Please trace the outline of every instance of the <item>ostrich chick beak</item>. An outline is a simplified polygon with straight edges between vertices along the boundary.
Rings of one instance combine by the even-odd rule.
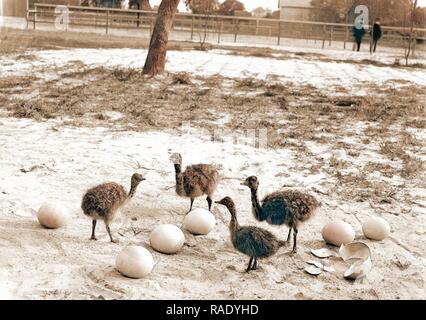
[[[247,181],[244,181],[239,184],[241,185],[248,186],[248,185]]]

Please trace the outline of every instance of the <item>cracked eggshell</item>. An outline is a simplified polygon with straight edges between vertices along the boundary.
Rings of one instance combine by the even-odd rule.
[[[369,256],[366,260],[359,260],[354,263],[345,271],[344,276],[344,277],[348,279],[357,280],[366,277],[367,275],[370,271],[372,267],[372,262]]]
[[[168,224],[158,225],[151,233],[150,236],[150,244],[153,249],[159,252],[169,254],[177,253],[182,247],[185,241],[184,235],[181,229],[174,225]]]
[[[138,279],[143,277],[147,275],[152,271],[154,264],[154,260],[150,252],[146,249],[140,246],[130,245],[122,250],[118,255],[116,259],[116,267],[119,272],[126,277]]]
[[[349,243],[353,241],[355,237],[355,231],[351,225],[343,221],[334,221],[327,224],[323,227],[322,232],[322,236],[324,240],[328,243],[333,245],[338,246]]]
[[[60,203],[54,202],[45,202],[39,209],[36,216],[39,222],[43,227],[51,229],[55,229],[63,227],[68,223],[69,218],[69,214],[67,210]]]
[[[216,223],[216,220],[213,214],[209,211],[201,208],[197,208],[188,213],[185,218],[183,224],[183,228],[196,235],[207,235],[214,227]]]
[[[345,261],[347,261],[353,259],[360,259],[365,260],[371,257],[371,251],[369,247],[364,243],[360,242],[353,242],[345,245],[341,245],[339,252],[340,257]]]
[[[364,234],[367,238],[380,241],[385,239],[385,238],[389,236],[390,232],[390,228],[389,224],[385,219],[378,217],[374,217],[368,219],[363,223],[362,228]]]

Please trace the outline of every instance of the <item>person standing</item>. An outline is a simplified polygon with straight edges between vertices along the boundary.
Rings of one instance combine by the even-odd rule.
[[[357,47],[357,51],[360,51],[362,40],[363,37],[365,33],[364,25],[361,23],[353,27],[353,33]]]
[[[380,23],[380,18],[377,18],[375,22],[372,29],[372,41],[370,47],[370,53],[376,52],[376,50],[377,44],[380,39],[382,36],[382,31]]]

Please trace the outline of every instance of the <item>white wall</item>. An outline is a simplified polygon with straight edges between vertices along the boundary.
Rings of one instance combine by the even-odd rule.
[[[285,20],[309,20],[311,9],[311,0],[280,0],[280,19]]]
[[[310,8],[311,6],[311,0],[280,0],[280,7],[284,6],[289,7],[305,7]]]

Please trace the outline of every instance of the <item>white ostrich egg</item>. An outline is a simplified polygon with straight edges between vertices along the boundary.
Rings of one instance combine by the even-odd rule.
[[[146,249],[140,246],[130,245],[122,250],[119,254],[116,259],[116,267],[119,272],[125,276],[131,278],[139,279],[147,275],[152,271],[154,264],[154,260],[150,252]]]
[[[355,236],[355,231],[351,225],[343,221],[334,221],[325,225],[322,230],[322,236],[325,241],[330,244],[337,246],[341,246],[342,244],[346,244],[350,243],[354,240]]]
[[[193,234],[200,235],[205,235],[209,233],[214,227],[216,223],[216,220],[213,214],[209,211],[201,208],[197,208],[188,213],[185,218],[183,223],[183,227],[187,230]]]
[[[150,236],[150,243],[152,248],[159,252],[168,254],[172,254],[178,252],[182,247],[184,243],[185,239],[184,235],[181,229],[174,225],[168,224],[158,225],[151,233]]]
[[[364,235],[368,238],[370,239],[377,240],[379,241],[384,239],[389,236],[390,232],[390,228],[389,224],[385,219],[378,217],[374,217],[368,219],[364,222],[362,227]]]
[[[53,202],[44,202],[37,212],[37,217],[39,222],[43,227],[51,229],[56,229],[64,226],[68,223],[69,215],[67,211],[61,204]]]

